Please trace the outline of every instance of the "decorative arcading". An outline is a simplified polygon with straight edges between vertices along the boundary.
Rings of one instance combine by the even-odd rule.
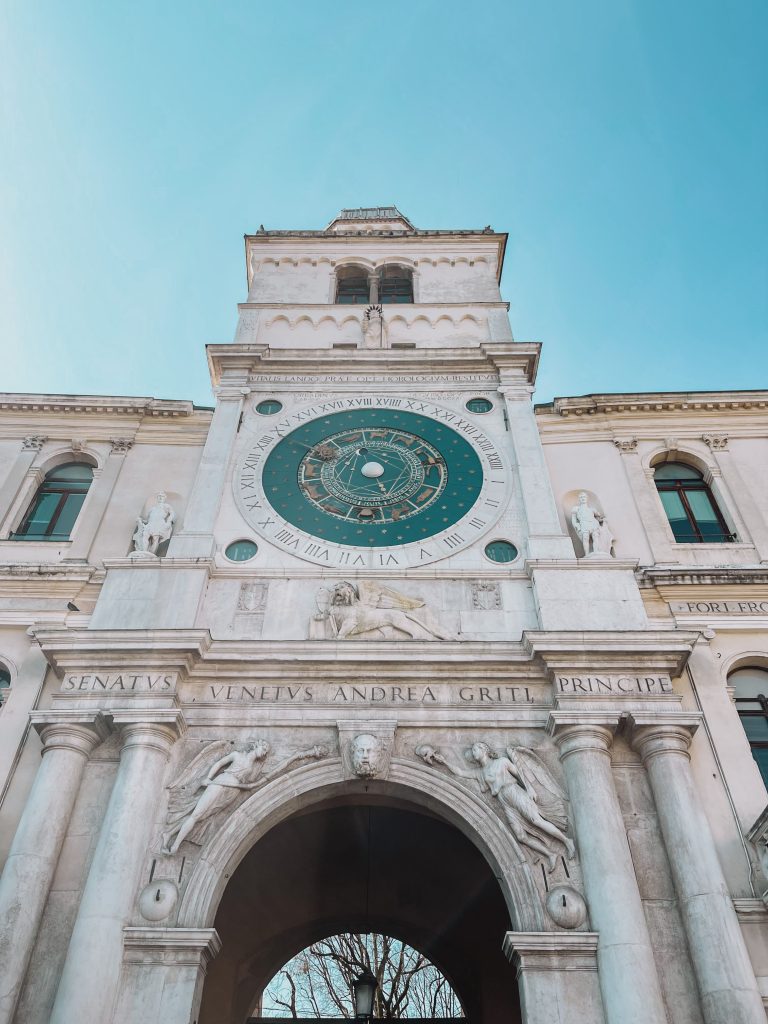
[[[456,316],[443,312],[436,316],[432,317],[420,311],[409,319],[401,313],[385,318],[388,325],[403,323],[407,330],[421,323],[435,330],[441,323],[446,322],[456,329],[466,322],[482,328],[488,319],[468,313]],[[338,329],[349,323],[361,324],[362,312],[360,316],[350,315],[339,315],[325,312],[314,315],[303,313],[293,318],[281,313],[266,321],[266,328],[282,323],[292,330],[300,326],[308,326],[316,330],[325,323],[329,323]]]

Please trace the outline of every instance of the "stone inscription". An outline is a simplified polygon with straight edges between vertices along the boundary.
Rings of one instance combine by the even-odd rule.
[[[408,685],[328,684],[321,683],[305,685],[208,684],[200,698],[205,701],[228,702],[298,704],[326,704],[346,706],[387,704],[392,705],[470,705],[497,706],[548,702],[544,687],[519,685],[484,686]]]
[[[131,674],[127,673],[115,674],[95,674],[70,675],[65,678],[61,686],[62,691],[111,692],[131,691],[140,692],[154,692],[171,691],[175,689],[178,674]]]
[[[497,377],[489,374],[353,374],[294,375],[260,374],[252,379],[254,383],[289,384],[365,383],[370,384],[416,384],[420,383],[437,384],[497,384]]]
[[[594,695],[626,695],[667,694],[672,693],[673,689],[670,676],[629,676],[588,675],[586,676],[557,676],[557,689],[559,693],[571,695],[589,694]]]
[[[671,601],[669,605],[671,612],[686,614],[741,615],[768,615],[768,600],[758,600],[754,601]]]

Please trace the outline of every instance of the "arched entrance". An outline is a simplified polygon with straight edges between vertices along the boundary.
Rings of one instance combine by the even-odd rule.
[[[229,877],[214,920],[223,948],[208,970],[198,1024],[242,1024],[258,1007],[261,992],[272,976],[289,958],[310,943],[335,932],[372,930],[394,935],[424,952],[451,981],[472,1024],[513,1024],[521,1019],[515,974],[502,951],[502,939],[512,925],[504,893],[487,859],[463,832],[398,786],[352,784],[338,786],[282,820],[259,838]]]

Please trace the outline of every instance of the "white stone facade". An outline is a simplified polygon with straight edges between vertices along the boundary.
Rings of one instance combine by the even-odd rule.
[[[428,951],[452,979],[471,1021],[535,1024],[759,1024],[768,1004],[768,797],[734,700],[733,671],[768,668],[768,392],[599,395],[531,404],[540,346],[514,340],[498,284],[507,236],[491,231],[420,231],[393,208],[344,212],[323,231],[262,231],[245,239],[249,289],[233,343],[208,347],[216,409],[152,399],[0,394],[0,666],[8,675],[0,718],[0,1024],[218,1024],[245,1024],[273,972],[311,940],[340,929],[362,929],[352,833],[357,811],[371,808],[383,828],[370,923]],[[443,426],[483,480],[425,536],[397,535],[376,545],[318,536],[263,482],[266,463],[294,431],[342,412],[384,418],[407,413]],[[665,461],[691,466],[717,503],[721,540],[676,541],[653,473]],[[68,535],[31,536],[28,512],[51,472],[72,462],[92,468],[93,480]],[[412,294],[365,320],[394,266],[411,282]],[[352,271],[370,285],[369,302],[339,303],[337,282]],[[516,557],[494,561],[497,542],[515,545]],[[238,541],[252,544],[240,562],[225,554]],[[440,456],[415,474],[444,474]]]

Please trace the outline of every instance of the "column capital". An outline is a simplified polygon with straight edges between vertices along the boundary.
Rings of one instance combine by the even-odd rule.
[[[169,754],[176,740],[186,732],[186,723],[182,710],[174,708],[163,709],[149,708],[117,709],[111,712],[113,724],[120,733],[123,750],[133,747],[153,747],[165,754]]]
[[[503,943],[503,951],[508,960],[516,966],[518,976],[526,970],[543,971],[586,970],[597,971],[597,948],[599,935],[595,932],[517,932],[511,931],[506,933]]]
[[[152,963],[199,966],[206,968],[209,962],[213,960],[221,949],[221,940],[215,928],[131,927],[124,927],[123,931],[124,941],[124,962],[141,964]]]
[[[677,753],[689,759],[689,749],[692,737],[703,720],[703,714],[699,712],[676,714],[645,714],[637,713],[629,715],[629,728],[628,732],[631,745],[640,755],[645,765],[651,758],[664,753]]]
[[[610,750],[615,732],[620,722],[621,714],[604,711],[575,711],[555,710],[550,713],[547,724],[547,731],[553,738],[559,749],[561,760],[576,752],[587,750],[610,757]]]
[[[43,755],[54,749],[67,749],[77,752],[87,759],[95,748],[107,738],[111,731],[109,723],[101,711],[87,711],[79,709],[35,711],[30,713],[30,722],[39,734],[43,742]]]

